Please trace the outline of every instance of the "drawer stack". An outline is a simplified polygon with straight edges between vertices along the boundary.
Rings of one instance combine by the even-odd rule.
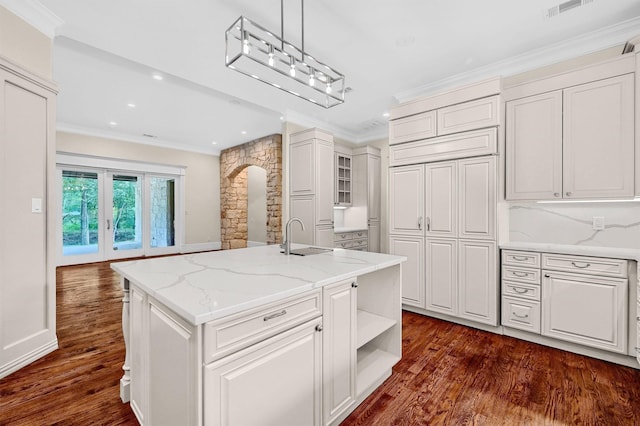
[[[540,305],[541,297],[541,257],[540,253],[504,250],[502,254],[502,325],[540,334],[541,328],[541,309]]]
[[[334,234],[334,247],[339,248],[355,250],[366,251],[368,250],[368,231],[364,230],[359,231],[347,232],[338,233]]]

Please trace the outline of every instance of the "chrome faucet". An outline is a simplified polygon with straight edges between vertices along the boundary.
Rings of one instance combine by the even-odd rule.
[[[284,251],[284,255],[290,255],[291,235],[291,223],[296,222],[300,223],[303,232],[305,228],[302,220],[296,217],[291,217],[288,221],[285,226],[285,237],[283,242],[280,246]]]

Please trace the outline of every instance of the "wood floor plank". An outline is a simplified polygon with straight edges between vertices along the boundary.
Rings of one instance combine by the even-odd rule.
[[[342,426],[363,425],[493,425],[640,425],[640,371],[594,359],[410,313],[403,312],[403,358],[394,369],[394,374],[343,422]],[[118,276],[110,270],[108,262],[90,265],[63,267],[57,269],[57,327],[60,349],[0,381],[0,425],[36,426],[45,425],[138,425],[128,404],[122,404],[119,398],[119,385],[124,357],[124,346],[121,328],[121,290]]]

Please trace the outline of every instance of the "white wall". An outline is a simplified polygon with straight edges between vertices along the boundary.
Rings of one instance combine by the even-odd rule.
[[[247,171],[248,201],[247,210],[248,240],[248,245],[250,246],[255,243],[267,243],[267,199],[266,195],[267,173],[265,169],[257,166],[248,166]]]
[[[194,246],[193,249],[205,249],[212,244],[219,248],[220,240],[220,164],[218,156],[158,147],[154,146],[62,132],[57,132],[57,152],[63,152],[81,154],[128,160],[141,161],[186,167],[185,182],[185,244]]]
[[[612,247],[640,249],[640,202],[609,202],[591,203],[511,203],[509,208],[510,224],[509,241],[520,242],[530,242]],[[604,217],[605,229],[600,231],[592,230],[592,220],[594,216]]]

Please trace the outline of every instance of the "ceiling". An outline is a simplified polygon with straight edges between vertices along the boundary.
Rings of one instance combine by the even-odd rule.
[[[386,137],[387,131],[385,112],[393,105],[421,95],[499,75],[508,75],[616,45],[640,34],[640,0],[582,0],[583,5],[548,19],[545,12],[561,0],[315,0],[304,3],[305,51],[343,73],[349,88],[345,103],[327,110],[224,67],[225,44],[224,31],[242,14],[278,34],[280,29],[280,1],[274,0],[28,0],[49,10],[63,22],[55,31],[53,75],[59,86],[57,129],[213,153],[281,130],[283,121],[324,128],[340,138],[358,144]],[[300,2],[284,0],[284,38],[300,47]],[[162,80],[151,78],[156,73]]]

